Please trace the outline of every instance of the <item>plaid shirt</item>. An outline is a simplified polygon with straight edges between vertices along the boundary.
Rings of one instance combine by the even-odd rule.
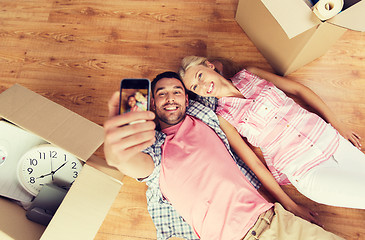
[[[147,184],[148,188],[146,192],[147,202],[147,207],[157,230],[157,239],[161,240],[168,239],[172,237],[178,237],[188,239],[199,239],[188,223],[186,223],[173,207],[163,196],[160,189],[159,183],[161,156],[161,146],[163,145],[166,135],[159,131],[155,132],[156,139],[155,143],[143,151],[151,156],[154,162],[155,166],[153,173],[148,178],[141,180]],[[260,183],[251,170],[230,150],[228,141],[225,135],[219,126],[218,118],[212,109],[216,109],[217,102],[215,98],[198,98],[202,103],[196,101],[190,100],[186,113],[201,120],[213,129],[222,140],[233,158],[236,162],[239,168],[252,184],[255,188],[259,188]]]

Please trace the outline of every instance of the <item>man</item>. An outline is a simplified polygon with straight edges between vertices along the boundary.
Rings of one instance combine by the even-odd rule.
[[[142,112],[128,113],[122,116],[117,116],[118,100],[118,94],[114,95],[109,103],[109,119],[104,125],[106,134],[104,148],[108,164],[117,168],[126,175],[146,182],[148,186],[147,195],[148,209],[156,226],[158,239],[165,239],[174,236],[190,239],[272,239],[306,239],[310,237],[318,239],[340,239],[340,238],[284,210],[281,205],[276,203],[274,208],[273,204],[266,201],[253,186],[258,184],[249,172],[245,171],[230,150],[226,139],[219,127],[218,119],[212,110],[194,101],[189,102],[185,88],[177,74],[172,72],[166,72],[157,76],[152,83],[153,98],[151,104],[157,116],[159,131],[154,132],[155,125],[153,121],[155,115],[151,112]],[[138,120],[147,120],[143,123],[128,124]]]

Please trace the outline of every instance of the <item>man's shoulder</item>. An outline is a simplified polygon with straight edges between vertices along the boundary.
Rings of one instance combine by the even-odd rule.
[[[216,115],[214,111],[210,105],[208,105],[208,106],[203,103],[199,101],[194,100],[190,100],[187,109],[186,113],[189,115],[193,116],[202,120],[205,119],[211,118],[214,119]]]

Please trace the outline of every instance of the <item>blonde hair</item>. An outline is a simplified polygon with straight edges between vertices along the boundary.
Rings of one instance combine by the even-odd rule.
[[[184,78],[186,71],[191,67],[199,65],[203,65],[207,66],[206,64],[207,58],[203,57],[195,56],[186,56],[188,57],[184,57],[181,62],[181,66],[179,70],[179,75],[180,73],[181,78]]]
[[[229,79],[235,75],[237,73],[243,68],[241,65],[236,63],[229,59],[220,57],[208,57],[191,56],[187,56],[182,59],[181,64],[179,71],[181,78],[184,78],[186,72],[189,68],[194,66],[201,65],[207,66],[207,60],[211,63],[216,66],[216,63],[220,63],[223,67],[222,72],[218,72],[227,79]]]

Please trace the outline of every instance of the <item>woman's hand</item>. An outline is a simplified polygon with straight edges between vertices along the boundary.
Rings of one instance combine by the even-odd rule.
[[[315,218],[318,216],[318,213],[313,211],[303,206],[296,204],[295,205],[289,208],[285,209],[291,212],[295,215],[304,219],[319,226],[323,227],[319,221],[319,220]]]
[[[344,125],[342,124],[335,124],[338,126],[334,126],[337,130],[344,138],[348,140],[356,147],[361,150],[361,146],[362,146],[360,142],[361,138],[359,135]]]

